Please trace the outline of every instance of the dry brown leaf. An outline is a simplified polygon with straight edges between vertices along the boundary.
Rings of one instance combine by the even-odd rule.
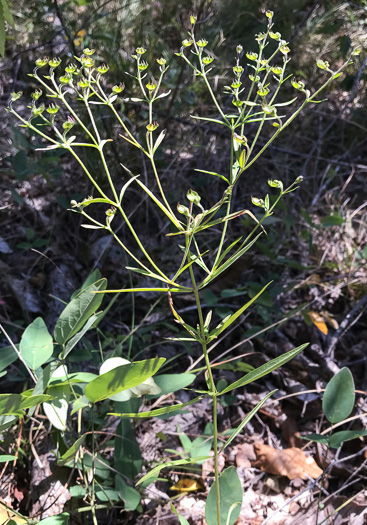
[[[302,450],[294,447],[282,450],[277,450],[268,445],[260,443],[255,443],[254,448],[257,459],[253,465],[270,474],[285,476],[292,480],[298,478],[306,479],[308,476],[314,479],[318,478],[322,474],[322,470],[316,463],[312,457],[306,456]]]
[[[204,485],[200,479],[196,480],[190,479],[180,479],[174,486],[170,487],[170,490],[179,492],[180,493],[192,492],[200,490],[200,491],[204,491],[205,489]]]
[[[211,457],[204,461],[203,465],[202,466],[202,477],[204,481],[205,481],[208,476],[215,471],[214,464],[214,455],[212,450],[210,453]],[[225,464],[225,458],[223,454],[218,455],[218,470],[220,473],[223,469]]]
[[[317,312],[311,311],[307,313],[309,317],[312,322],[323,334],[327,335],[328,331],[327,325],[326,324],[323,318]]]
[[[247,468],[251,467],[251,461],[255,460],[256,458],[253,445],[245,443],[238,446],[238,451],[236,455],[236,463],[237,467],[240,467]]]

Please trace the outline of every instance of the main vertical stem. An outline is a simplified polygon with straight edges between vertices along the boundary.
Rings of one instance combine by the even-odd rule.
[[[218,439],[217,416],[217,393],[213,378],[205,339],[204,320],[201,307],[198,289],[196,282],[192,265],[190,265],[189,268],[191,280],[193,285],[193,289],[198,312],[202,348],[205,360],[209,381],[210,389],[213,405],[213,412],[214,442],[213,446],[214,458],[214,468],[215,476],[216,494],[217,518],[218,525],[221,525],[220,516],[220,498],[219,481],[218,458]]]

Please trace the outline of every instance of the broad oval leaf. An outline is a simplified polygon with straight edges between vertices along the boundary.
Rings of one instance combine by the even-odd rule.
[[[185,373],[179,374],[163,374],[156,377],[155,380],[156,384],[160,387],[161,391],[161,395],[163,395],[175,392],[184,388],[191,384],[196,378],[195,374]]]
[[[68,524],[70,515],[66,512],[64,512],[64,513],[49,517],[42,520],[38,522],[38,525],[66,525]]]
[[[336,449],[340,447],[343,442],[352,440],[357,438],[362,437],[367,435],[367,430],[362,430],[350,431],[346,430],[348,431],[343,431],[337,432],[331,435],[329,439],[330,447]]]
[[[82,329],[84,325],[99,307],[103,298],[104,293],[93,293],[96,292],[103,292],[107,286],[107,280],[103,278],[97,281],[81,292],[73,299],[69,303],[62,312],[55,326],[54,335],[55,339],[60,345],[64,345],[69,340],[78,332]]]
[[[323,398],[322,407],[326,417],[330,423],[334,424],[342,421],[348,417],[353,409],[355,401],[355,389],[353,377],[350,371],[347,367],[344,367],[330,380],[326,387]]]
[[[220,525],[228,525],[233,525],[238,518],[240,513],[243,498],[242,487],[236,470],[234,467],[230,467],[223,471],[219,478],[220,508]],[[219,525],[219,522],[217,516],[217,506],[216,483],[214,482],[209,492],[205,509],[205,517],[208,525]]]
[[[20,343],[20,354],[30,369],[35,370],[47,361],[51,356],[53,352],[53,341],[42,318],[38,317],[28,326],[22,336]]]
[[[118,367],[106,373],[101,375],[89,383],[85,390],[85,395],[93,403],[106,399],[122,391],[139,385],[147,379],[155,374],[165,361],[165,358],[156,358],[123,365]]]
[[[43,403],[43,409],[47,418],[54,427],[59,430],[64,431],[66,430],[67,426],[68,407],[68,403],[65,398],[61,398],[49,403]]]

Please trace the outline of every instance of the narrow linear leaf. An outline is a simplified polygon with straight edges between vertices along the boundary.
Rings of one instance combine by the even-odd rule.
[[[143,483],[147,480],[159,473],[163,468],[174,467],[184,465],[194,464],[198,461],[205,460],[210,456],[203,456],[187,459],[183,459],[171,461],[166,462],[159,465],[154,468],[137,482],[136,485],[139,485]]]
[[[147,379],[155,374],[165,361],[165,358],[158,358],[135,362],[129,364],[120,366],[106,373],[101,375],[89,383],[85,389],[85,394],[89,401],[95,403],[103,400],[122,391],[139,385]]]
[[[57,462],[58,466],[63,466],[69,462],[75,459],[76,455],[80,448],[83,444],[84,443],[85,435],[81,435],[74,443],[61,457]]]
[[[55,326],[54,335],[55,339],[60,345],[64,345],[68,341],[77,333],[82,329],[84,325],[99,307],[102,301],[104,291],[107,285],[107,280],[103,278],[99,280],[84,290],[73,299],[69,303],[62,312]],[[100,291],[99,295],[95,294]]]
[[[267,394],[246,416],[239,426],[235,430],[221,448],[220,452],[221,454],[224,450],[242,430],[244,427],[264,404],[277,390],[278,389],[276,389]]]
[[[175,412],[180,409],[193,404],[202,399],[203,396],[200,396],[190,401],[182,404],[173,405],[156,409],[150,411],[131,413],[109,413],[109,415],[125,418],[133,418],[138,419],[143,418],[154,417],[170,413],[171,412]]]
[[[210,336],[218,336],[235,321],[236,321],[239,316],[254,303],[257,299],[265,290],[271,283],[271,281],[261,289],[261,291],[257,294],[247,303],[236,312],[227,319],[225,319],[211,332]]]
[[[307,347],[310,343],[306,343],[272,360],[245,375],[244,377],[231,384],[223,390],[221,391],[221,395],[230,391],[236,388],[238,388],[253,382],[262,377],[270,373],[276,369],[282,366],[292,359]]]

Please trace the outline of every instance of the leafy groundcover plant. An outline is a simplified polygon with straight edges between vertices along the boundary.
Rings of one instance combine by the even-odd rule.
[[[159,58],[152,68],[144,59],[145,49],[139,46],[133,56],[136,67],[135,77],[141,96],[129,100],[148,108],[145,133],[137,134],[117,108],[124,89],[123,83],[109,88],[105,77],[109,66],[100,63],[95,50],[85,49],[75,63],[68,63],[61,72],[61,58],[39,58],[31,76],[39,85],[32,97],[29,116],[23,116],[13,104],[23,94],[14,92],[8,109],[24,126],[44,138],[47,150],[61,148],[68,151],[80,165],[93,186],[93,195],[79,202],[71,201],[72,210],[87,220],[83,227],[107,231],[125,251],[130,261],[129,271],[141,274],[152,282],[151,287],[123,287],[119,290],[107,290],[107,281],[96,271],[73,297],[58,319],[52,338],[42,318],[36,319],[24,332],[19,347],[12,345],[7,349],[9,361],[20,360],[28,371],[33,387],[22,394],[8,394],[0,396],[1,430],[11,427],[18,418],[28,420],[41,403],[45,414],[58,433],[58,465],[67,465],[80,473],[85,486],[73,487],[72,495],[84,497],[96,525],[96,510],[111,502],[124,500],[126,510],[138,508],[140,501],[139,487],[147,487],[165,467],[180,467],[207,459],[207,454],[161,463],[140,478],[135,489],[128,480],[140,473],[141,463],[138,456],[133,468],[127,468],[123,457],[136,446],[130,420],[169,414],[207,397],[211,399],[213,414],[213,442],[215,479],[207,498],[206,517],[208,525],[233,525],[239,516],[242,500],[241,484],[235,468],[229,467],[219,475],[218,457],[243,429],[246,424],[274,392],[268,392],[220,447],[218,443],[217,406],[220,396],[251,383],[280,367],[304,350],[304,344],[260,366],[219,391],[212,371],[208,345],[232,326],[266,289],[270,282],[254,297],[235,312],[218,322],[210,311],[204,314],[199,294],[251,248],[266,232],[263,223],[273,212],[280,199],[297,189],[301,176],[285,189],[281,180],[268,180],[269,186],[276,191],[261,198],[252,197],[252,204],[263,210],[261,221],[248,209],[237,210],[233,195],[235,186],[245,184],[244,174],[275,139],[300,113],[308,104],[320,102],[319,95],[348,66],[349,60],[336,71],[332,71],[327,62],[318,59],[317,64],[327,77],[323,85],[313,92],[304,83],[286,75],[290,52],[288,44],[273,28],[273,13],[267,10],[265,32],[255,35],[256,51],[245,52],[237,45],[233,71],[233,82],[225,88],[231,102],[229,110],[222,107],[213,91],[210,77],[212,58],[206,38],[197,37],[196,17],[191,15],[189,33],[177,55],[205,85],[212,100],[214,116],[194,118],[226,128],[230,142],[227,173],[199,170],[209,177],[220,177],[224,189],[217,201],[205,208],[197,191],[187,189],[187,203],[174,205],[167,197],[157,169],[156,154],[165,137],[154,117],[156,104],[170,93],[161,90],[168,67],[165,58]],[[144,394],[156,395],[168,393],[188,385],[196,378],[193,374],[155,375],[166,361],[159,357],[131,362],[121,357],[102,358],[99,375],[84,372],[70,373],[69,356],[87,332],[96,328],[113,304],[114,298],[103,312],[98,311],[104,295],[108,293],[150,292],[167,295],[174,320],[186,334],[174,340],[200,344],[205,362],[205,389],[195,389],[196,397],[185,403],[165,406],[139,413],[139,398]],[[170,222],[169,235],[182,254],[175,272],[169,273],[150,255],[137,225],[129,218],[125,204],[133,184]],[[121,137],[148,159],[154,179],[146,183],[126,165],[121,167],[128,181],[121,185],[121,172],[111,174],[106,149],[111,138],[103,138],[96,114],[97,104],[111,111],[121,129]],[[131,446],[115,443],[115,462],[113,467],[97,452],[95,427],[96,405],[108,399],[107,412],[122,418],[116,434],[130,440]],[[175,309],[175,295],[181,293],[194,295],[198,321],[196,327],[189,324]],[[80,150],[91,148],[98,156],[104,169],[108,189],[102,189],[97,176],[83,162]],[[255,222],[249,235],[228,240],[228,222],[245,214]],[[282,86],[288,80],[299,93],[288,102],[278,102]],[[116,233],[123,222],[136,248],[129,248]],[[210,231],[217,244],[209,251],[202,248],[204,236]],[[262,147],[257,144],[264,129],[273,126],[274,132]],[[102,484],[98,472],[104,468],[112,472],[109,484]],[[256,133],[250,138],[244,133],[250,123]],[[69,515],[64,512],[57,523],[67,523]],[[99,219],[101,206],[105,213],[105,221]],[[181,523],[188,523],[183,517],[179,517]]]

